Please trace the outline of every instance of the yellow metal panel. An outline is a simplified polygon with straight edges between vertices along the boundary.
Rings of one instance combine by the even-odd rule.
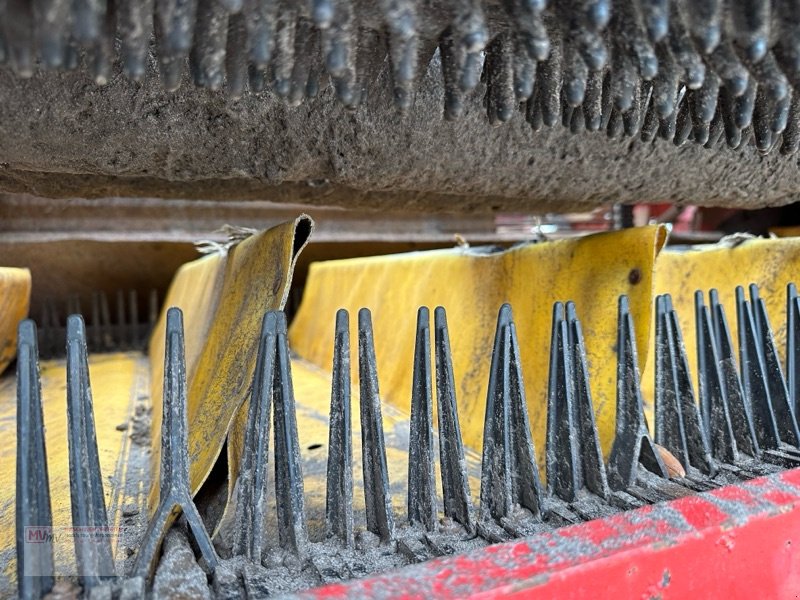
[[[247,395],[253,374],[262,318],[266,310],[282,308],[287,298],[296,256],[305,244],[313,224],[307,216],[252,236],[229,249],[226,257],[207,257],[183,267],[168,296],[164,308],[175,306],[185,308],[184,321],[186,333],[187,375],[190,486],[195,493],[205,480],[218,457],[230,432],[228,451],[232,472],[231,481],[235,481],[247,412]],[[160,455],[161,392],[163,368],[154,368],[159,361],[163,362],[163,325],[154,334],[151,355],[153,370],[153,457],[154,473],[150,508],[155,509],[158,483],[158,463]]]
[[[89,365],[99,457],[110,526],[119,526],[122,505],[143,506],[145,494],[135,486],[127,487],[131,443],[129,428],[133,418],[134,404],[147,390],[147,368],[145,359],[140,353],[115,353],[89,356]],[[72,526],[70,496],[66,401],[66,366],[64,360],[47,360],[40,363],[47,458],[54,528]],[[16,419],[16,393],[15,378],[10,374],[0,380],[0,463],[3,467],[0,471],[0,548],[3,552],[0,556],[0,598],[14,593],[16,583],[15,534]],[[74,573],[75,555],[70,536],[60,536],[54,545],[56,573]],[[142,476],[136,473],[135,480]]]
[[[656,262],[655,293],[670,293],[680,321],[696,391],[696,341],[694,311],[694,291],[700,289],[706,293],[705,304],[708,305],[707,291],[712,288],[718,289],[720,301],[724,306],[734,345],[738,348],[735,299],[734,290],[738,284],[746,288],[751,283],[757,283],[766,305],[779,353],[783,356],[785,349],[785,324],[786,285],[790,282],[800,283],[800,238],[758,239],[747,241],[734,248],[712,247],[682,252],[663,251]],[[648,363],[642,378],[643,392],[651,405],[653,399],[654,379],[654,366]]]
[[[292,350],[327,371],[332,363],[333,325],[337,308],[347,308],[353,316],[361,306],[372,309],[380,384],[383,398],[405,412],[409,411],[416,311],[420,305],[447,307],[464,444],[478,450],[481,445],[489,365],[497,313],[502,302],[511,302],[519,334],[527,398],[539,461],[543,461],[552,305],[554,301],[574,300],[585,331],[593,395],[603,447],[608,450],[613,437],[615,405],[617,296],[628,293],[637,329],[637,342],[641,361],[645,361],[650,325],[653,263],[665,240],[665,229],[655,226],[589,236],[578,239],[532,244],[493,254],[480,254],[467,248],[335,261],[312,264],[301,306],[289,331]],[[352,340],[356,340],[356,318],[352,318]]]
[[[5,267],[0,267],[0,374],[15,357],[17,328],[18,322],[28,316],[31,286],[31,275],[28,269]]]

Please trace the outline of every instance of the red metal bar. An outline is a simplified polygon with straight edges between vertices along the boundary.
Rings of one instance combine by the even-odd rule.
[[[491,546],[472,553],[442,558],[369,578],[315,589],[300,595],[307,598],[518,598],[608,598],[621,599],[712,598],[800,598],[800,468],[768,477],[562,529],[523,540]]]

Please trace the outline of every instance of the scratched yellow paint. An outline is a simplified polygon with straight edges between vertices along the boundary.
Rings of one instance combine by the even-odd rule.
[[[28,269],[5,267],[0,266],[0,375],[14,358],[16,351],[17,326],[20,321],[28,316],[31,286],[31,275]]]
[[[324,369],[331,369],[334,319],[337,308],[347,308],[351,314],[352,340],[356,340],[356,313],[361,306],[372,310],[380,384],[384,399],[405,413],[409,411],[416,313],[418,307],[443,305],[447,309],[462,430],[465,444],[474,449],[481,448],[489,366],[497,312],[503,302],[511,302],[518,331],[527,398],[538,458],[542,461],[546,421],[546,392],[553,301],[574,300],[584,329],[594,401],[602,443],[607,453],[613,438],[615,406],[617,296],[628,293],[637,329],[637,345],[642,361],[647,355],[651,309],[654,262],[665,241],[665,229],[655,226],[528,245],[489,255],[458,249],[312,263],[300,310],[290,328],[290,346],[304,359]]]
[[[143,391],[147,376],[145,359],[141,354],[132,352],[92,355],[89,359],[89,364],[100,465],[110,525],[120,525],[121,506],[137,501],[125,495],[122,484],[126,478],[127,459],[130,443],[128,426],[130,422],[135,395]],[[70,498],[66,402],[66,369],[64,360],[47,360],[40,363],[47,458],[53,522],[54,528],[72,526]],[[16,395],[15,378],[9,374],[0,380],[0,463],[3,467],[0,471],[0,551],[10,553],[1,557],[0,598],[14,593],[16,583],[15,536]],[[63,537],[54,547],[56,574],[74,572],[74,548],[69,537]],[[116,429],[125,423],[124,431]]]
[[[183,267],[168,293],[163,307],[178,306],[184,309],[184,325],[186,333],[187,377],[187,413],[189,436],[190,486],[195,493],[208,476],[226,441],[232,482],[236,480],[247,413],[247,396],[254,370],[262,317],[267,310],[282,308],[287,298],[296,256],[303,247],[313,224],[307,216],[301,217],[252,236],[229,249],[226,256],[205,257]],[[161,391],[163,367],[163,321],[154,333],[150,356],[153,367],[153,456],[154,474],[150,505],[155,509],[158,485],[157,467],[160,454]]]
[[[738,345],[735,300],[735,286],[742,285],[749,299],[747,287],[750,283],[756,283],[765,302],[779,353],[783,356],[786,331],[785,323],[786,285],[791,282],[800,283],[800,238],[754,239],[732,248],[714,246],[685,251],[663,251],[656,262],[655,293],[670,293],[679,318],[696,391],[696,342],[694,308],[694,293],[698,288],[706,292],[705,304],[708,305],[707,290],[716,288],[725,310],[735,349]],[[642,376],[643,394],[652,405],[654,385],[654,368],[650,361]]]

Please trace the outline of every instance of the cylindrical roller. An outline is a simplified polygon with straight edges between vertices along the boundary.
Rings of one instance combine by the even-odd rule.
[[[576,106],[573,110],[571,117],[570,126],[570,130],[572,134],[577,134],[582,132],[585,128],[585,118],[583,108],[580,106]]]
[[[642,142],[648,143],[653,141],[658,133],[659,123],[658,115],[651,96],[651,100],[647,108],[640,133],[640,138]]]
[[[533,94],[526,104],[526,119],[534,132],[538,132],[542,130],[543,126],[543,121],[540,96],[538,87],[535,86]]]
[[[660,117],[659,119],[658,136],[667,141],[672,141],[676,133],[677,123],[678,107],[679,105],[676,98],[674,110],[669,115]]]
[[[374,56],[381,52],[385,47],[386,42],[383,36],[377,31],[366,28],[360,28],[357,47],[356,70],[358,81],[355,93],[358,97],[353,100],[355,105],[360,104],[366,101],[370,84],[376,80],[383,65],[374,60]],[[404,104],[397,104],[397,94],[404,94],[404,88],[395,88],[395,104],[400,108],[404,108],[411,99],[410,95]],[[303,34],[307,44],[313,44],[313,37]],[[298,44],[298,51],[295,70],[297,70],[297,61],[303,61]],[[307,55],[306,58],[310,58],[310,53],[303,48],[302,52]],[[309,27],[309,34],[314,33]],[[306,68],[311,67],[308,62]],[[301,31],[298,30],[298,37]]]
[[[606,131],[608,137],[613,139],[621,137],[624,131],[624,124],[622,116],[616,108],[612,108]]]
[[[707,139],[704,144],[706,149],[716,149],[722,141],[725,134],[724,124],[721,109],[718,107],[717,111],[709,126]],[[698,143],[702,143],[696,128],[695,131],[695,141]]]
[[[634,100],[636,89],[640,87],[640,83],[636,68],[624,44],[624,40],[615,39],[612,45],[612,51],[610,75],[611,91],[615,107],[624,114],[629,110]]]
[[[772,104],[763,92],[757,94],[756,100],[753,111],[752,126],[756,146],[759,152],[763,154],[769,151],[772,145],[771,114],[771,106]]]
[[[637,85],[634,92],[633,100],[630,107],[626,112],[622,113],[624,128],[624,132],[627,137],[633,137],[637,135],[641,127],[643,112],[649,99],[652,86],[648,81],[643,84]]]

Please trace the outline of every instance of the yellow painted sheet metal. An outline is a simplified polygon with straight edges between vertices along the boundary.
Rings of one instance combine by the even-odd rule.
[[[27,317],[29,308],[31,285],[31,275],[28,269],[5,267],[0,267],[0,375],[15,356],[17,327],[19,321]]]
[[[783,356],[785,344],[785,321],[786,285],[790,282],[800,283],[800,238],[780,239],[753,239],[733,248],[714,246],[680,252],[676,251],[661,252],[656,265],[655,282],[655,293],[670,293],[679,318],[696,390],[696,343],[694,309],[694,292],[699,289],[706,292],[705,302],[708,306],[707,290],[717,288],[729,323],[734,346],[738,348],[735,299],[735,286],[740,285],[746,289],[750,283],[756,283],[765,302],[779,353]],[[654,367],[649,363],[642,377],[643,392],[650,405],[653,399],[654,379]]]
[[[89,356],[89,364],[100,465],[110,526],[120,526],[123,506],[144,506],[144,483],[141,472],[134,475],[135,482],[130,488],[126,485],[135,466],[129,459],[132,441],[130,437],[136,404],[147,400],[147,366],[145,358],[140,353],[115,353]],[[75,574],[75,555],[71,536],[58,529],[72,526],[67,428],[66,371],[65,360],[47,360],[40,363],[46,447],[54,532],[54,554],[57,575]],[[15,377],[10,373],[0,380],[0,463],[3,467],[0,471],[0,597],[11,597],[16,591],[15,525],[16,393]],[[116,552],[118,539],[111,542]]]
[[[306,215],[249,237],[228,250],[226,256],[209,256],[184,266],[170,288],[163,307],[177,306],[183,308],[186,339],[190,483],[193,493],[198,490],[210,472],[230,433],[228,449],[233,481],[236,475],[247,412],[247,396],[254,369],[262,318],[265,311],[284,307],[296,258],[308,238],[314,223]],[[154,474],[150,508],[155,509],[158,484],[158,464],[160,452],[161,393],[164,353],[164,327],[161,321],[153,335],[151,347],[153,415],[153,456]]]
[[[312,263],[301,307],[290,329],[290,347],[303,358],[325,370],[331,369],[335,310],[346,307],[354,317],[361,306],[372,309],[380,386],[383,398],[404,412],[409,411],[416,312],[419,305],[447,307],[462,430],[465,444],[477,450],[481,445],[491,351],[498,309],[504,301],[512,304],[520,340],[523,371],[534,439],[538,448],[543,448],[546,423],[546,394],[552,310],[554,301],[574,300],[584,329],[597,419],[604,448],[608,450],[613,437],[615,405],[617,297],[628,293],[637,329],[637,343],[641,360],[645,360],[649,332],[654,262],[665,240],[665,229],[654,226],[518,247],[501,253],[481,254],[469,249],[461,249]],[[356,319],[351,317],[352,339],[356,340]]]

